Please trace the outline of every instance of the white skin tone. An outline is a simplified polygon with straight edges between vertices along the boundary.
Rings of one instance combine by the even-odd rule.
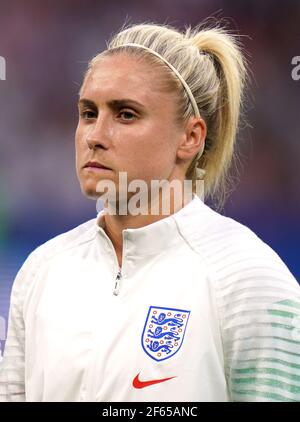
[[[206,134],[206,125],[202,118],[191,117],[184,127],[179,128],[175,121],[176,107],[174,94],[159,91],[157,84],[157,73],[148,64],[138,61],[135,57],[122,53],[118,55],[103,57],[95,64],[85,80],[81,89],[79,101],[79,120],[76,132],[76,169],[82,192],[88,197],[96,199],[100,195],[96,191],[97,182],[102,179],[108,179],[118,183],[118,172],[126,170],[128,182],[135,179],[145,180],[149,187],[151,180],[179,180],[183,183],[187,169],[193,158],[202,147]],[[122,231],[127,228],[137,228],[145,226],[165,217],[165,215],[113,215],[105,214],[105,231],[113,243],[120,267],[122,262]],[[111,169],[105,171],[83,168],[88,161],[97,161]],[[139,102],[141,106],[126,101],[123,105],[108,104],[113,100],[128,99]],[[171,214],[177,211],[170,196],[170,206]]]

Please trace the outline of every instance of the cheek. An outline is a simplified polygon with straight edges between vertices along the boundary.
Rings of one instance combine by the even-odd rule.
[[[75,135],[75,164],[77,176],[78,177],[80,176],[79,171],[82,165],[85,158],[85,150],[83,140],[83,132],[82,130],[79,126],[76,130]]]
[[[155,126],[147,138],[146,142],[143,145],[143,151],[146,159],[151,159],[153,165],[157,166],[165,164],[166,165],[172,163],[174,160],[176,148],[175,144],[175,140],[169,129],[164,127]]]
[[[76,150],[78,148],[78,144],[81,130],[79,125],[78,125],[75,132],[75,146]]]
[[[84,137],[84,133],[83,129],[79,126],[78,126],[75,133],[75,145],[76,157],[77,159],[80,155],[81,151],[85,150],[84,149],[84,143],[83,141]]]
[[[160,130],[156,127],[154,127],[149,131],[139,131],[138,136],[135,135],[128,138],[128,142],[124,142],[120,150],[122,154],[120,158],[131,174],[132,178],[139,178],[143,179],[154,178],[164,178],[168,177],[171,169],[175,162],[176,154],[176,149],[173,140],[168,132]]]

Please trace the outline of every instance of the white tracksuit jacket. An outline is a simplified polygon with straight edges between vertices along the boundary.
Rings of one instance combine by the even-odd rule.
[[[33,401],[300,401],[300,289],[297,282],[276,253],[245,226],[212,210],[195,195],[193,200],[175,214],[142,228],[123,230],[123,257],[121,273],[112,243],[103,229],[103,211],[94,219],[52,239],[36,249],[27,259],[17,275],[12,290],[7,342],[0,372],[0,399],[6,401],[22,400]]]

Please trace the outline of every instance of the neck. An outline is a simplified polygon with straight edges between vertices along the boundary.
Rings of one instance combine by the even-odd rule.
[[[181,200],[175,199],[173,190],[172,189],[167,198],[165,194],[162,202],[162,195],[161,191],[156,199],[157,209],[159,211],[154,214],[150,212],[151,208],[149,201],[148,206],[147,214],[145,213],[137,215],[133,215],[129,213],[125,215],[120,215],[116,213],[116,215],[110,214],[108,213],[104,215],[105,225],[104,230],[112,242],[115,249],[120,268],[122,266],[123,230],[130,228],[135,229],[146,226],[169,216],[175,213],[185,206],[188,202],[189,198],[182,197]],[[165,210],[161,204],[167,204],[168,205]],[[153,207],[153,200],[152,205]]]

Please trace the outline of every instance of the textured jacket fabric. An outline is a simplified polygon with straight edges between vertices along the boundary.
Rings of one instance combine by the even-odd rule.
[[[113,245],[104,229],[104,209],[96,218],[50,240],[31,253],[19,271],[13,285],[9,316],[8,333],[3,360],[0,364],[0,400],[5,401],[281,401],[300,401],[300,289],[296,280],[276,253],[245,226],[212,210],[195,195],[186,206],[174,214],[144,227],[124,230],[122,264],[120,269]]]

